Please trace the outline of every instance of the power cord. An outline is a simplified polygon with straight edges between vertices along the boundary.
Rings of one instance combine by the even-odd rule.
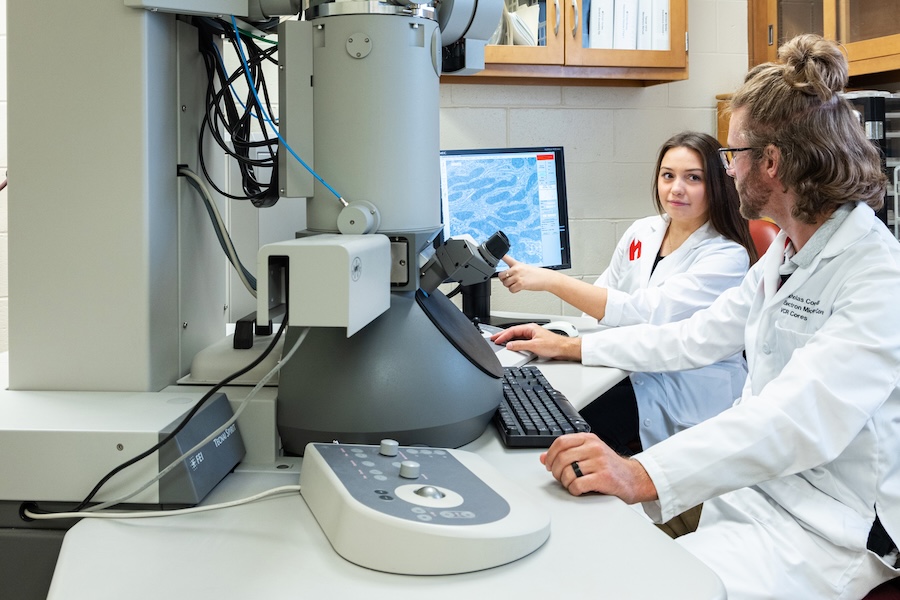
[[[224,21],[197,16],[192,22],[198,29],[199,52],[204,61],[207,75],[206,108],[200,127],[198,148],[201,172],[213,188],[224,197],[239,200],[250,200],[258,209],[276,204],[279,196],[277,186],[277,160],[278,138],[270,137],[261,114],[263,109],[258,93],[247,93],[246,102],[241,100],[233,84],[244,79],[243,68],[251,69],[267,106],[272,109],[262,67],[265,62],[275,63],[276,44],[266,49],[259,48],[254,41],[258,36],[248,36],[248,52],[251,56],[246,63],[229,76],[217,42],[222,36],[230,40],[236,35]],[[240,172],[243,196],[228,193],[216,185],[206,165],[203,141],[207,133],[225,154],[235,160]],[[263,158],[251,157],[256,148],[267,148],[268,156]],[[270,170],[268,181],[260,181],[257,174],[262,167]],[[263,140],[252,140],[252,131],[261,131]]]
[[[189,182],[200,194],[203,200],[221,247],[231,263],[245,287],[252,296],[256,297],[257,280],[244,266],[239,257],[219,211],[209,191],[200,177],[187,167],[181,166],[178,171],[178,175],[187,177]]]
[[[146,482],[142,486],[119,498],[82,509],[86,512],[99,511],[122,503],[128,500],[147,489],[152,484],[158,481],[173,469],[182,463],[185,458],[192,455],[218,436],[236,422],[239,417],[255,396],[282,367],[289,362],[306,337],[310,328],[306,326],[289,351],[282,358],[257,384],[248,394],[238,407],[233,416],[206,437],[173,461],[153,478]]]
[[[62,512],[42,511],[36,503],[26,503],[20,513],[27,519],[58,519],[105,515],[109,518],[123,518],[146,514],[144,516],[159,516],[217,509],[253,501],[278,493],[285,488],[275,488],[249,498],[219,505],[209,505],[209,508],[193,507],[201,510],[181,509],[166,511],[133,511],[129,512],[113,511],[99,512],[123,502],[140,493],[157,481],[187,457],[202,447],[234,423],[253,397],[290,359],[302,343],[309,331],[308,327],[304,329],[288,353],[266,374],[241,403],[233,417],[204,439],[171,463],[156,476],[139,488],[122,497],[92,506],[88,506],[89,502],[109,479],[117,473],[155,452],[173,438],[187,423],[207,400],[227,383],[244,374],[259,364],[272,352],[287,326],[287,318],[285,318],[275,337],[263,353],[246,367],[229,376],[209,390],[185,417],[179,425],[164,439],[146,451],[113,469],[99,482],[85,499],[71,511]],[[299,491],[299,485],[295,491]]]
[[[129,460],[124,462],[111,470],[100,480],[90,492],[71,512],[80,512],[85,510],[93,498],[106,483],[119,472],[151,455],[175,437],[180,432],[207,401],[224,386],[258,366],[274,349],[286,329],[288,321],[286,314],[281,326],[264,352],[247,366],[228,376],[211,388],[195,405],[185,416],[179,424],[163,439],[152,447]],[[39,511],[47,514],[53,511]],[[37,505],[31,504],[37,509]]]
[[[155,518],[165,516],[180,515],[205,512],[247,504],[261,500],[282,495],[300,493],[300,485],[289,485],[269,489],[249,497],[231,501],[209,505],[197,506],[188,508],[163,511],[117,511],[95,512],[69,512],[49,513],[35,512],[27,508],[23,510],[23,514],[30,519],[39,520],[90,518],[122,519],[127,518]]]

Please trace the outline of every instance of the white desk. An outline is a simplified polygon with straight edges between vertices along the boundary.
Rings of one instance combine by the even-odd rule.
[[[548,598],[563,595],[574,598],[702,600],[726,598],[719,578],[635,511],[615,498],[597,495],[573,498],[538,463],[539,450],[505,449],[491,425],[482,436],[462,449],[476,452],[543,503],[551,515],[551,537],[539,550],[511,564],[469,574],[446,576],[404,576],[375,572],[347,562],[333,551],[300,495],[199,514],[140,520],[82,520],[66,534],[48,600],[192,599],[349,598],[369,597],[455,599],[501,593],[504,598]],[[555,362],[538,364],[552,383],[580,407],[624,376],[620,371]],[[297,470],[248,472],[240,469],[228,477],[209,495],[208,503],[247,496],[272,486],[298,483]]]

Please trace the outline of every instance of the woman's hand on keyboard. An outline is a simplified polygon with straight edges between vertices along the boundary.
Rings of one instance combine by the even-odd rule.
[[[490,337],[492,342],[505,345],[508,350],[531,352],[540,357],[560,360],[581,361],[581,338],[572,338],[553,333],[536,324],[525,324],[511,327]]]
[[[594,434],[588,433],[578,433],[561,436],[556,439],[547,451],[541,455],[540,460],[559,482],[573,495],[577,496],[591,492],[613,495],[630,504],[658,499],[656,488],[646,471],[640,462],[619,455]],[[572,463],[578,465],[579,476]]]

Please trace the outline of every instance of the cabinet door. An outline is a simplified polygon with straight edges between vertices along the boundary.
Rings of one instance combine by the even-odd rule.
[[[560,0],[568,3],[565,7],[567,24],[579,19],[581,26],[568,26],[565,32],[565,64],[575,66],[632,67],[687,67],[687,42],[686,37],[687,3],[680,0],[672,0],[665,2],[666,14],[667,43],[663,42],[659,50],[643,49],[623,49],[591,48],[589,30],[591,24],[591,4],[599,0]],[[652,20],[657,14],[649,14],[651,20],[647,27],[650,37],[655,26]],[[644,3],[639,1],[630,3],[633,7]],[[639,12],[636,27],[641,28]],[[648,2],[648,10],[652,11],[651,6],[654,2]],[[588,3],[587,11],[583,7],[583,1]]]
[[[900,71],[900,21],[897,17],[899,2],[895,0],[748,0],[749,49],[750,66],[775,59],[778,46],[798,34],[807,32],[818,33],[843,44],[848,56],[852,86],[878,85],[886,73]],[[875,79],[864,77],[873,74]]]
[[[823,15],[824,11],[823,0],[749,0],[748,5],[749,43],[750,66],[777,60],[777,49],[785,42],[802,33],[816,33],[824,36]]]
[[[529,6],[527,1],[520,3],[507,0],[496,43],[485,47],[485,64],[513,64],[624,67],[686,67],[687,61],[685,44],[686,32],[686,2],[679,0],[665,2],[668,8],[666,25],[668,42],[663,50],[616,49],[591,47],[590,26],[596,26],[598,18],[593,16],[604,0],[541,0]],[[606,0],[608,8],[613,8],[613,0]],[[637,6],[640,2],[633,0],[632,5]]]
[[[651,0],[667,11],[664,21],[668,39],[663,50],[625,50],[591,47],[589,29],[592,8],[595,12],[600,5],[610,6],[614,0],[506,0],[499,28],[485,50],[485,69],[472,76],[443,75],[440,80],[445,83],[516,83],[549,84],[564,79],[578,80],[582,83],[596,85],[613,82],[629,85],[644,85],[688,79],[686,38],[687,24],[687,0]],[[635,6],[644,0],[629,0]],[[599,37],[595,36],[594,45]]]
[[[856,75],[875,73],[893,70],[900,68],[900,19],[898,19],[898,4],[896,0],[824,0],[824,15],[825,35],[843,43],[847,49],[850,62],[850,75]]]
[[[520,4],[515,0],[507,0],[499,27],[492,44],[485,47],[485,64],[553,65],[563,65],[565,56],[564,49],[565,14],[561,5],[562,0],[539,0],[530,4],[526,1]]]

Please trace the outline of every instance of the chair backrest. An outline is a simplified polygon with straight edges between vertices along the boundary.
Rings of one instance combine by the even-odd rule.
[[[894,579],[880,585],[868,593],[862,600],[900,600],[900,579]]]
[[[758,256],[761,257],[766,251],[781,229],[773,222],[766,220],[748,220],[750,233],[757,251]]]

